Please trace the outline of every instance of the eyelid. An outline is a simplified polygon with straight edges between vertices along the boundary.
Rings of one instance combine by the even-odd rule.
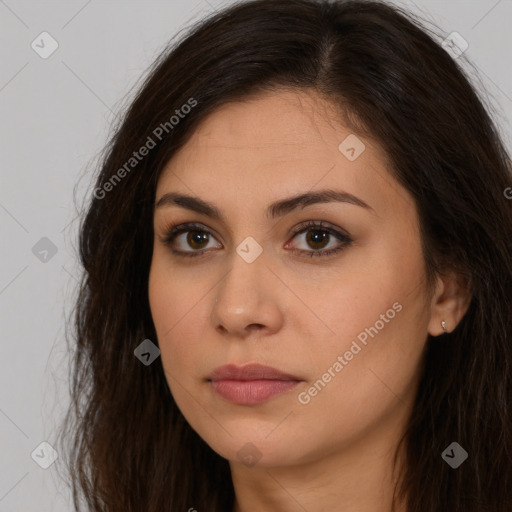
[[[288,232],[287,237],[292,237],[286,242],[285,246],[298,235],[313,229],[327,232],[330,236],[334,236],[340,243],[336,248],[315,250],[293,249],[289,251],[305,254],[310,254],[311,257],[316,256],[327,256],[339,252],[353,242],[351,236],[343,229],[328,222],[321,220],[309,220],[300,223]],[[174,224],[168,225],[164,230],[165,235],[158,237],[162,244],[170,247],[172,252],[179,256],[201,256],[210,251],[210,249],[205,249],[194,251],[186,251],[176,250],[171,246],[176,237],[189,231],[198,231],[213,235],[216,240],[217,235],[215,231],[201,223],[189,222]]]
[[[321,220],[308,220],[303,222],[302,222],[290,230],[288,236],[294,236],[305,231],[309,228],[316,228],[319,230],[324,230],[329,233],[341,237],[350,238],[348,234],[343,229],[328,222]]]
[[[290,233],[291,237],[290,241],[294,239],[298,234],[306,233],[311,230],[325,231],[331,236],[337,239],[339,243],[336,247],[328,249],[313,250],[295,249],[291,248],[291,252],[295,252],[312,257],[328,257],[332,255],[336,255],[350,245],[353,241],[352,237],[343,229],[328,222],[321,220],[309,220],[299,224],[299,225],[292,229]],[[286,243],[286,247],[289,243],[289,242]]]
[[[171,246],[177,236],[178,236],[189,231],[198,231],[207,233],[210,235],[214,235],[215,240],[218,235],[215,231],[201,223],[189,222],[175,224],[171,223],[164,228],[164,235],[158,237],[163,244],[170,247],[175,253],[181,254],[185,251],[177,251],[173,250]],[[199,253],[202,251],[186,251],[188,253]]]

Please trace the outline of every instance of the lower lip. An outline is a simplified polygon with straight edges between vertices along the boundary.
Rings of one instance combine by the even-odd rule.
[[[300,381],[268,380],[254,380],[250,381],[228,380],[211,381],[212,387],[220,396],[229,401],[241,405],[250,405],[262,403],[274,396],[285,392],[295,387]]]

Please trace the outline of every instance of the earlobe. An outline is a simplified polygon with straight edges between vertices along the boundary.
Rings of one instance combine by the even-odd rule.
[[[436,289],[431,302],[431,314],[428,326],[428,333],[432,336],[436,337],[453,331],[457,326],[467,311],[471,300],[471,295],[469,282],[460,275],[452,271],[447,274],[438,277]]]

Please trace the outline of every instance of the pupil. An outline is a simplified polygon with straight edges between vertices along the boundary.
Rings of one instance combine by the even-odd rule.
[[[188,242],[192,245],[200,245],[204,242],[207,242],[208,235],[206,233],[199,231],[190,231],[188,237]],[[329,235],[325,231],[317,230],[310,230],[307,239],[314,244],[321,244],[327,239]]]
[[[198,231],[190,231],[188,237],[187,236],[189,243],[193,246],[196,244],[200,246],[202,242],[206,242],[207,240],[208,235],[206,233]]]
[[[308,238],[310,242],[311,240],[313,244],[317,244],[321,243],[326,240],[329,235],[324,231],[318,230],[311,230],[309,233]],[[313,235],[310,234],[313,233]]]

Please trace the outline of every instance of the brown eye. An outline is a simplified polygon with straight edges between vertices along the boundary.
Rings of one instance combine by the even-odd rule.
[[[313,229],[307,230],[306,242],[314,249],[323,249],[328,242],[331,235],[325,230]]]
[[[300,235],[307,234],[303,243],[304,247],[290,247],[290,241],[284,247],[302,255],[315,256],[325,256],[334,254],[349,246],[352,240],[348,235],[333,228],[324,226],[321,221],[309,221],[295,230],[292,240],[297,239]],[[164,244],[170,247],[173,253],[179,256],[200,256],[206,253],[210,242],[216,240],[210,231],[197,224],[189,223],[168,228],[166,236],[160,239]],[[220,243],[213,248],[222,248]],[[326,249],[329,245],[333,246]]]
[[[310,256],[327,256],[338,252],[347,247],[353,241],[349,236],[330,227],[324,227],[323,222],[310,221],[298,227],[294,235],[292,240],[298,239],[300,241],[301,236],[305,234],[304,240],[301,248],[299,243],[293,242],[292,250]],[[330,245],[332,246],[326,249]]]
[[[209,234],[203,231],[188,231],[187,234],[186,241],[189,246],[194,249],[200,249],[204,248],[204,244],[208,242]]]
[[[210,241],[215,239],[211,233],[200,225],[192,223],[170,227],[168,228],[166,236],[161,239],[164,244],[170,247],[173,252],[178,255],[189,256],[198,256],[203,255]],[[222,247],[218,243],[217,248]]]

